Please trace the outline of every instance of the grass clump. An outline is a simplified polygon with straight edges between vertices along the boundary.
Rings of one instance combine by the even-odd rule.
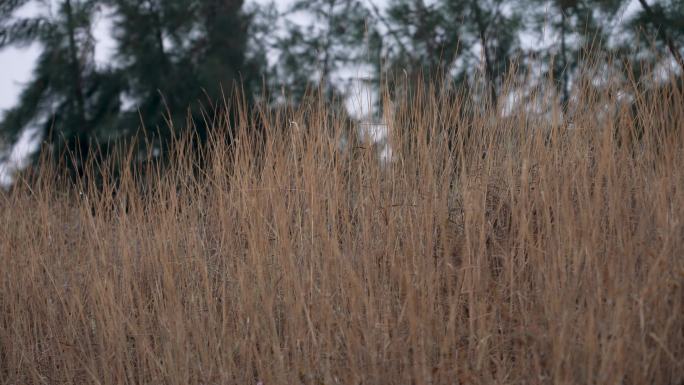
[[[423,86],[407,101],[398,100],[388,121],[392,159],[381,160],[372,145],[350,135],[348,123],[320,103],[305,104],[301,109],[261,114],[259,131],[244,113],[233,128],[239,140],[227,146],[219,124],[200,156],[185,138],[174,143],[168,168],[154,162],[121,170],[116,179],[107,177],[107,162],[87,167],[85,172],[103,175],[97,186],[71,181],[47,161],[0,200],[0,383],[187,384],[502,384],[680,384],[684,379],[684,187],[684,96],[675,83],[660,90],[661,96],[645,98],[633,88],[634,103],[620,103],[617,92],[586,92],[577,98],[578,113],[540,115],[523,108],[507,114]]]

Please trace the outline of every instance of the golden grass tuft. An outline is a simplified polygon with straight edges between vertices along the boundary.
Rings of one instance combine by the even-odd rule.
[[[352,140],[340,145],[349,132],[347,123],[321,103],[305,104],[299,111],[260,112],[261,129],[242,111],[235,128],[238,141],[228,146],[222,138],[223,124],[218,125],[201,157],[185,138],[174,143],[168,168],[153,162],[124,169],[117,180],[108,176],[107,164],[89,166],[85,173],[106,170],[99,186],[72,182],[47,161],[0,198],[0,384],[276,384],[682,384],[684,376],[684,95],[674,82],[660,91],[660,98],[642,98],[637,90],[634,106],[618,104],[614,93],[599,92],[577,102],[583,112],[561,118],[557,112],[544,118],[522,110],[503,117],[491,108],[481,109],[461,98],[420,88],[410,103],[399,100],[389,126],[394,160],[382,163],[372,145]],[[617,107],[598,120],[603,105]]]

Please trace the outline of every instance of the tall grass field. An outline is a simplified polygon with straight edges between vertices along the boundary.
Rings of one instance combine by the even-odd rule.
[[[20,176],[11,191],[0,193],[0,384],[249,384],[253,385],[414,384],[683,384],[684,372],[684,90],[675,78],[657,88],[626,84],[598,88],[578,83],[573,92],[573,108],[505,108],[464,96],[462,92],[419,85],[384,102],[387,143],[384,152],[346,118],[339,108],[315,98],[295,109],[235,108],[216,118],[205,145],[197,146],[191,136],[175,138],[164,161],[152,157],[142,163],[134,150],[84,165],[81,178],[73,178],[48,154]],[[541,98],[535,105],[554,104]]]

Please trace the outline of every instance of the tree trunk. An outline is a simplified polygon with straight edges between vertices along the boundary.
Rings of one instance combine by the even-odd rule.
[[[65,0],[65,10],[67,18],[67,28],[69,47],[69,52],[72,70],[72,75],[74,83],[74,94],[76,101],[77,114],[79,127],[78,128],[79,133],[88,130],[85,126],[86,121],[85,112],[85,105],[83,93],[83,89],[81,67],[78,56],[78,48],[76,43],[75,32],[76,28],[71,0]]]
[[[485,61],[485,73],[488,79],[491,102],[493,106],[496,106],[498,97],[497,95],[494,70],[486,40],[486,32],[487,27],[484,22],[479,5],[474,0],[472,3],[473,10],[475,14],[476,22],[480,36],[480,41],[482,46],[483,54]]]
[[[334,24],[333,24],[335,0],[328,0],[327,25],[327,29],[325,39],[323,65],[321,77],[321,81],[326,87],[329,86],[329,74],[331,70],[331,55],[330,51],[332,48],[331,39],[332,39]]]
[[[565,9],[561,8],[561,48],[562,70],[562,89],[561,104],[562,108],[566,108],[569,98],[569,81],[567,52],[566,39],[566,29],[567,19]]]

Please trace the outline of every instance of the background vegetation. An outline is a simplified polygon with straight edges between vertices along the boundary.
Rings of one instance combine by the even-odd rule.
[[[389,0],[380,4],[358,0],[295,0],[284,9],[279,3],[245,5],[244,0],[4,0],[0,6],[0,48],[38,43],[42,51],[32,80],[26,86],[17,105],[5,114],[0,126],[5,159],[21,134],[31,129],[57,157],[69,151],[79,153],[78,162],[64,162],[78,168],[82,159],[106,152],[113,141],[131,138],[144,129],[149,142],[139,150],[145,155],[149,146],[163,155],[170,136],[181,131],[197,132],[200,142],[206,140],[206,130],[213,117],[221,114],[235,88],[241,89],[248,107],[268,100],[272,107],[299,103],[309,87],[324,87],[326,99],[352,97],[355,69],[362,69],[362,81],[373,91],[377,104],[368,120],[379,120],[383,113],[379,95],[384,88],[393,96],[404,92],[388,80],[403,74],[402,84],[412,88],[421,77],[440,87],[465,89],[473,100],[489,99],[493,104],[507,104],[511,96],[502,94],[503,79],[510,71],[528,80],[523,89],[536,95],[551,75],[554,87],[545,90],[545,97],[556,99],[560,109],[576,108],[569,91],[589,51],[603,67],[597,79],[618,78],[625,83],[636,82],[643,89],[657,88],[672,70],[680,78],[684,68],[681,49],[684,45],[684,3],[678,0],[638,1],[458,0]],[[111,20],[115,51],[110,63],[95,63],[94,24],[103,17]],[[40,10],[32,18],[16,12],[29,4]],[[518,106],[529,109],[529,102],[521,98]]]

